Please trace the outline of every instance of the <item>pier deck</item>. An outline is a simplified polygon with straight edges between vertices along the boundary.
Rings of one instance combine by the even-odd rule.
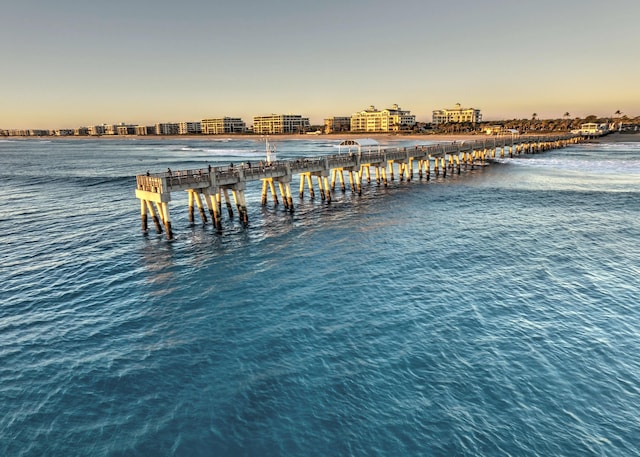
[[[256,165],[242,164],[163,172],[136,176],[136,196],[141,202],[142,230],[147,231],[147,216],[151,216],[159,234],[164,226],[168,240],[173,238],[168,204],[173,192],[189,192],[189,219],[194,222],[194,208],[198,207],[203,223],[207,223],[207,211],[216,229],[221,229],[222,200],[232,218],[234,205],[237,209],[241,222],[248,223],[245,193],[247,182],[262,181],[262,204],[266,206],[269,190],[276,205],[280,203],[275,187],[278,186],[284,207],[290,211],[294,210],[290,186],[294,175],[300,175],[299,195],[302,199],[306,186],[312,199],[315,195],[312,177],[316,177],[321,199],[330,202],[337,180],[345,192],[344,172],[348,174],[351,191],[361,192],[363,179],[371,180],[371,166],[375,169],[376,182],[387,184],[388,180],[394,180],[395,166],[400,180],[411,181],[415,172],[429,180],[432,174],[446,176],[447,171],[460,173],[461,169],[476,166],[494,158],[534,153],[562,147],[581,140],[580,136],[572,135],[554,136],[525,136],[513,138],[504,137],[481,140],[398,148],[360,147],[354,152],[315,157],[307,157]],[[229,196],[229,190],[233,198],[233,205]]]

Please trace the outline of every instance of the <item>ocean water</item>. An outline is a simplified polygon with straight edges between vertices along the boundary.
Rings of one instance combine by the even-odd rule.
[[[640,143],[585,144],[497,162],[489,166],[438,179],[364,186],[362,196],[336,191],[332,203],[294,197],[295,213],[261,204],[259,184],[248,189],[249,227],[224,215],[222,232],[188,222],[186,193],[170,203],[176,240],[169,242],[154,232],[142,235],[134,175],[142,173],[264,159],[262,143],[251,140],[0,140],[0,456],[635,456],[640,451]],[[336,140],[276,141],[279,159],[335,153]]]

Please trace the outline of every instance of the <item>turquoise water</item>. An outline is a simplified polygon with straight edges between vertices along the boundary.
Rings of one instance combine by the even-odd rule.
[[[261,205],[259,184],[248,189],[249,227],[224,216],[222,233],[188,221],[186,193],[171,203],[175,242],[140,230],[139,203],[134,194],[135,174],[264,159],[263,144],[250,140],[195,141],[177,140],[0,141],[0,229],[3,258],[0,274],[0,456],[108,456],[401,455],[638,456],[640,396],[640,144],[585,144],[504,161],[443,179],[365,186],[361,196],[337,191],[331,204],[294,198],[296,213]],[[277,141],[279,159],[335,153],[336,140]]]

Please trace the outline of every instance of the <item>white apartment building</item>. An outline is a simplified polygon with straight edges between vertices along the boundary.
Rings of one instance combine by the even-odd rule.
[[[117,135],[135,135],[136,133],[136,126],[134,125],[129,125],[121,124],[116,126],[116,131]]]
[[[352,114],[350,121],[350,130],[353,132],[389,132],[409,130],[416,124],[416,119],[415,115],[410,114],[410,111],[402,110],[396,103],[390,108],[379,111],[372,104],[368,109]]]
[[[155,135],[175,135],[179,134],[179,123],[157,123],[155,126]]]
[[[96,125],[88,127],[88,134],[93,136],[104,135],[105,133],[106,127],[103,123],[103,125]]]
[[[458,102],[453,109],[433,110],[433,124],[437,125],[445,123],[470,123],[474,124],[482,121],[482,116],[479,109],[469,108],[462,108]]]
[[[202,133],[201,122],[179,122],[179,134],[181,135],[198,134]]]
[[[201,122],[201,132],[204,134],[221,134],[242,133],[246,132],[246,124],[241,118],[226,117],[203,119]]]
[[[253,121],[253,132],[256,134],[290,134],[303,133],[309,130],[310,127],[309,118],[305,118],[300,115],[286,114],[270,114],[272,115],[260,116],[254,116]]]
[[[327,133],[346,132],[350,131],[350,122],[351,118],[347,116],[335,116],[333,117],[324,119],[324,132]]]

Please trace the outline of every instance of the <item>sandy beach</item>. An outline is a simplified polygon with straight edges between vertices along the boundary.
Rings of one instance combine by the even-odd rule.
[[[608,135],[589,141],[600,143],[611,143],[634,142],[640,142],[640,133],[621,133],[615,132]]]

